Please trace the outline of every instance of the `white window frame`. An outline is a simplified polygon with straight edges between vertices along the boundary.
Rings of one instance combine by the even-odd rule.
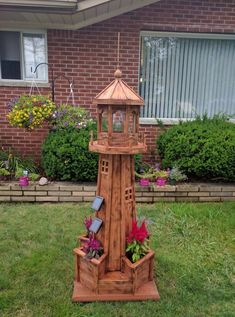
[[[140,45],[139,46],[139,62],[141,58],[142,41],[142,37],[146,36],[163,37],[167,37],[165,38],[172,37],[180,38],[199,39],[214,39],[231,40],[235,40],[235,34],[231,34],[199,33],[172,32],[148,31],[142,31],[140,32],[139,41]],[[190,119],[168,118],[152,118],[140,117],[140,124],[147,125],[158,125],[160,120],[164,125],[174,125],[180,123],[178,122],[187,121],[191,121],[195,120],[194,118]],[[139,64],[138,76],[138,80],[140,80],[140,69],[141,65]],[[231,122],[235,123],[235,119],[230,119]],[[140,88],[139,84],[138,86],[138,90]]]
[[[48,55],[47,34],[47,30],[37,29],[29,29],[31,30],[25,29],[0,29],[0,31],[15,32],[21,33],[20,34],[20,53],[21,73],[22,79],[4,79],[0,78],[0,86],[30,86],[32,82],[32,79],[25,79],[24,55],[23,52],[23,34],[27,33],[28,34],[40,34],[44,35],[45,43],[45,63],[48,63]],[[39,86],[43,87],[47,87],[49,86],[48,81],[48,70],[47,68],[46,75],[46,79],[42,80],[35,78],[35,80]]]

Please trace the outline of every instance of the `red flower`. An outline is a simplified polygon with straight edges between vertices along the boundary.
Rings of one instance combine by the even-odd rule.
[[[132,222],[132,229],[127,238],[127,242],[130,243],[134,240],[139,241],[141,243],[142,243],[146,240],[145,239],[149,237],[149,233],[146,227],[145,221],[144,219],[142,223],[139,228],[137,222],[137,221],[133,219]]]

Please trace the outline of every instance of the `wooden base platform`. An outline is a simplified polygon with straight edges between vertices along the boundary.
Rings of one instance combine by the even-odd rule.
[[[135,294],[128,293],[126,294],[115,293],[111,294],[110,293],[104,294],[97,294],[91,291],[90,290],[79,283],[75,281],[74,284],[74,289],[72,299],[73,302],[82,302],[105,301],[132,301],[155,300],[159,300],[160,298],[156,285],[154,281],[150,281],[139,288]]]

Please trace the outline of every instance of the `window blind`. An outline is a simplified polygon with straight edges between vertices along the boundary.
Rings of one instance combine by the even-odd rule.
[[[221,113],[235,115],[235,40],[166,37],[142,36],[141,45],[140,84],[140,94],[145,100],[145,105],[142,111],[142,117],[153,118],[193,118],[198,115],[202,116],[206,113],[210,117],[216,114]]]

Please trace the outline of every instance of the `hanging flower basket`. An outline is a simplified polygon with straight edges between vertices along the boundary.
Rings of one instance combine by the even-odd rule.
[[[55,104],[50,100],[48,96],[36,95],[22,95],[18,98],[14,98],[8,105],[9,109],[9,113],[7,114],[7,118],[12,126],[21,128],[25,128],[29,130],[32,130],[36,128],[41,127],[44,122],[50,119],[53,113],[56,108]]]

